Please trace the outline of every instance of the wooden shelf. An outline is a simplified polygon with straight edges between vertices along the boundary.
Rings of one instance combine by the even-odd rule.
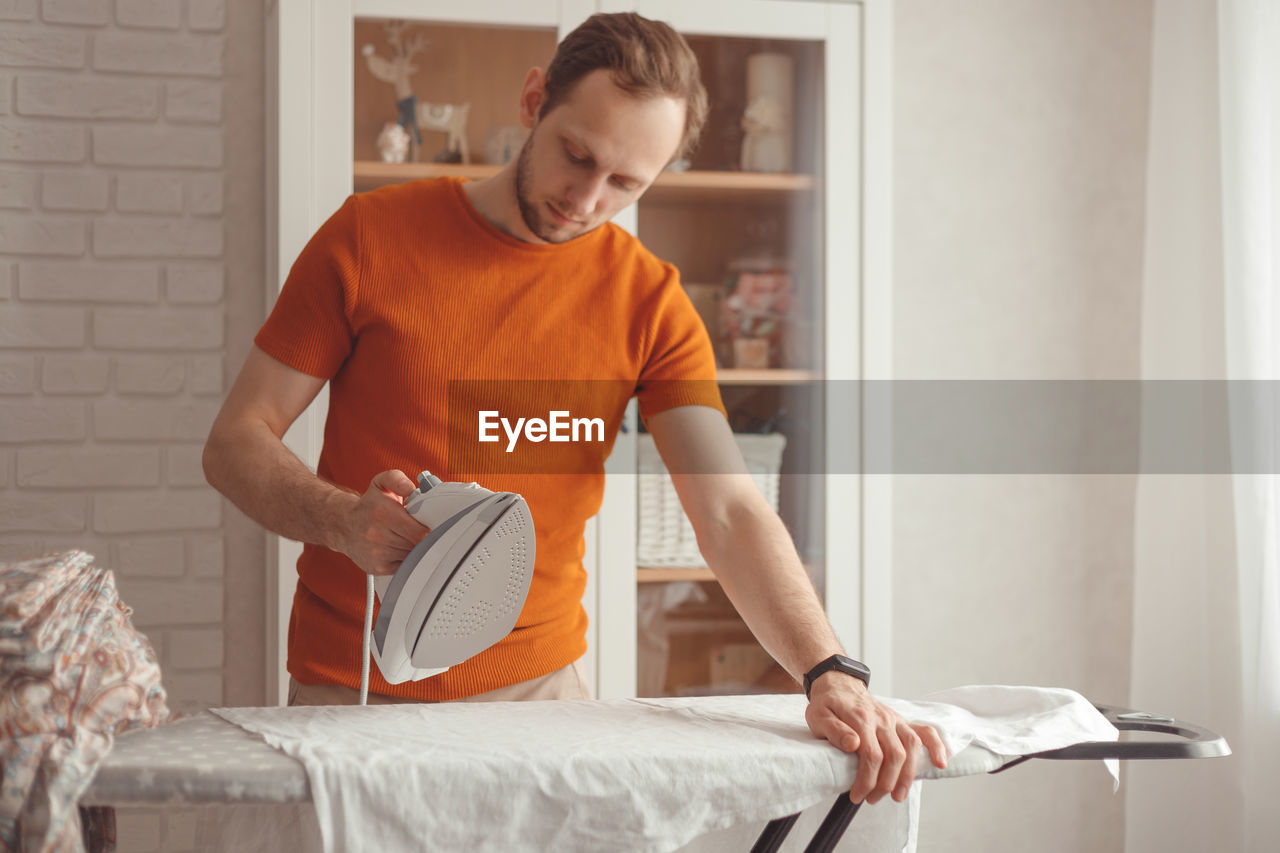
[[[695,201],[783,200],[797,193],[811,192],[816,184],[813,176],[805,174],[779,173],[759,173],[724,171],[691,171],[682,172],[664,172],[642,198],[640,203],[684,203]]]
[[[792,369],[741,369],[730,368],[717,370],[717,381],[723,385],[786,385],[799,384],[820,380],[821,374],[815,371]]]
[[[643,201],[683,201],[699,199],[783,196],[793,193],[811,191],[816,183],[811,175],[709,171],[689,171],[684,173],[664,172],[644,196]],[[482,179],[496,174],[502,167],[486,164],[408,163],[392,164],[376,161],[354,161],[354,187],[356,191],[365,191],[382,185],[450,175],[471,179]]]
[[[706,581],[715,582],[716,578],[711,570],[705,567],[697,568],[669,568],[637,567],[637,582],[642,583],[689,581],[701,582]]]
[[[449,175],[478,180],[497,174],[501,167],[485,164],[412,163],[394,164],[375,161],[355,161],[354,166],[354,186],[356,191],[364,191],[384,185]]]

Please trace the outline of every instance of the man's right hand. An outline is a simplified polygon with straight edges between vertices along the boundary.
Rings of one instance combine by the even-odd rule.
[[[342,551],[363,570],[372,575],[392,575],[410,551],[429,531],[404,509],[404,500],[416,490],[416,484],[400,470],[386,470],[375,475],[365,493],[346,509]]]

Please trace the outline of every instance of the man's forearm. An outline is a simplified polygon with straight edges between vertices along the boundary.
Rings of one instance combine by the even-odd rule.
[[[731,601],[765,649],[799,682],[808,670],[831,654],[843,651],[785,527],[764,501],[742,503],[726,510],[726,524],[713,526],[699,537],[703,554]]]
[[[345,518],[359,498],[357,494],[324,481],[311,471],[262,422],[232,426],[215,425],[204,450],[203,463],[207,480],[247,515],[271,531],[290,539],[344,551]]]

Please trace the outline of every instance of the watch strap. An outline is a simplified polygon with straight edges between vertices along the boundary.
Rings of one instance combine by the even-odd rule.
[[[867,665],[841,654],[834,654],[816,665],[804,675],[803,682],[806,698],[810,693],[813,682],[820,676],[829,671],[834,670],[846,673],[860,680],[869,688],[870,671]]]

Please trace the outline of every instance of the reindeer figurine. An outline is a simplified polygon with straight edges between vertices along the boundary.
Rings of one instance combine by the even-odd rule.
[[[448,134],[446,149],[433,159],[453,162],[470,163],[466,140],[466,128],[470,103],[460,105],[419,103],[410,88],[410,76],[419,69],[411,63],[413,56],[424,51],[427,42],[422,31],[415,32],[406,45],[404,38],[405,21],[394,21],[386,24],[387,40],[393,50],[392,59],[386,59],[376,54],[373,44],[366,44],[362,50],[370,71],[377,78],[394,86],[399,112],[398,123],[412,134],[415,144],[420,145],[422,141],[420,129],[442,131]]]
[[[410,87],[410,77],[419,70],[412,62],[413,56],[424,51],[427,43],[424,33],[416,31],[406,46],[403,40],[405,21],[391,21],[386,24],[387,40],[393,50],[393,58],[387,59],[376,54],[373,44],[364,44],[362,51],[370,71],[375,77],[393,86],[399,112],[398,123],[413,137],[415,144],[421,144],[422,139],[417,122],[417,99]]]

